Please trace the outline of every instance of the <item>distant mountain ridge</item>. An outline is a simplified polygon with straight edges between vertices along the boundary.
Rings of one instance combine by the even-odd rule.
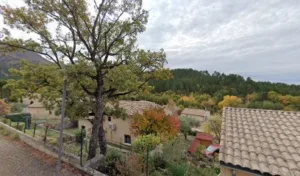
[[[52,63],[38,54],[30,51],[27,52],[19,52],[9,53],[4,55],[3,53],[0,53],[0,79],[5,79],[10,77],[9,73],[9,69],[12,68],[19,68],[20,66],[20,61],[24,59],[25,60],[27,60],[32,63],[37,64],[43,64]]]

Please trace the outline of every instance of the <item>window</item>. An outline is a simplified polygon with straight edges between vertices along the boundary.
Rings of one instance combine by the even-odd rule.
[[[127,144],[131,144],[131,136],[129,135],[124,135],[125,143]]]
[[[109,115],[108,120],[110,123],[111,121],[111,117]]]

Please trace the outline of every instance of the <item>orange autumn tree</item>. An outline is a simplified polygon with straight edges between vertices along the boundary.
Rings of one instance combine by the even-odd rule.
[[[133,134],[137,136],[140,135],[145,135],[154,134],[158,136],[163,140],[165,139],[169,139],[174,137],[178,134],[180,127],[180,122],[179,118],[165,114],[164,109],[160,108],[151,108],[146,110],[141,114],[136,114],[132,116],[131,123],[131,130]]]
[[[5,101],[0,99],[0,115],[5,115],[9,113],[10,111],[10,106],[6,103],[5,102]]]

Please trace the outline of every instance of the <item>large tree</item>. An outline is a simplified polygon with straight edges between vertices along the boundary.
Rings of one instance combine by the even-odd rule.
[[[1,6],[1,13],[4,18],[4,22],[11,28],[35,34],[36,38],[27,40],[14,38],[7,29],[3,29],[6,36],[0,43],[4,46],[4,49],[22,49],[32,51],[45,56],[59,65],[66,60],[71,66],[67,69],[68,79],[76,80],[84,92],[95,99],[95,118],[92,129],[92,136],[90,141],[89,158],[96,156],[97,141],[99,141],[101,154],[106,154],[106,148],[105,133],[103,127],[103,107],[105,98],[109,99],[128,94],[146,86],[149,80],[159,78],[166,76],[164,67],[166,61],[166,57],[163,50],[156,52],[145,51],[137,49],[136,45],[137,35],[145,30],[145,26],[147,22],[148,12],[142,9],[142,0],[103,0],[99,1],[77,0],[26,0],[24,7],[17,8],[6,5]]]

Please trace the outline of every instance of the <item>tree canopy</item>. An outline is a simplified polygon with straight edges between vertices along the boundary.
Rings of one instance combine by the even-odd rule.
[[[92,108],[95,109],[95,117],[92,129],[92,136],[90,141],[89,158],[94,157],[96,153],[97,141],[99,141],[101,154],[106,154],[106,147],[105,132],[103,126],[103,112],[105,101],[111,99],[137,91],[148,87],[147,82],[153,79],[161,79],[168,78],[169,74],[168,70],[163,68],[166,62],[166,56],[163,50],[157,51],[146,51],[138,49],[136,45],[137,35],[145,30],[148,17],[148,12],[142,8],[142,0],[132,0],[134,1],[123,0],[119,1],[113,0],[90,1],[86,0],[26,0],[24,6],[20,7],[12,7],[9,5],[4,5],[0,7],[4,18],[4,22],[9,28],[2,27],[3,34],[5,34],[4,39],[0,41],[1,49],[7,52],[17,50],[22,50],[31,51],[39,54],[56,64],[58,68],[57,72],[62,73],[67,80],[68,84],[70,83],[86,95],[93,97],[93,101]],[[10,34],[10,27],[18,30],[33,34],[38,37],[29,39],[16,38]],[[52,80],[59,85],[59,80]]]
[[[164,109],[160,108],[151,108],[146,110],[141,114],[136,114],[131,117],[131,130],[133,134],[138,135],[145,135],[154,134],[160,137],[162,140],[171,138],[175,137],[178,133],[179,132],[180,124],[179,118],[168,115],[165,114]]]

